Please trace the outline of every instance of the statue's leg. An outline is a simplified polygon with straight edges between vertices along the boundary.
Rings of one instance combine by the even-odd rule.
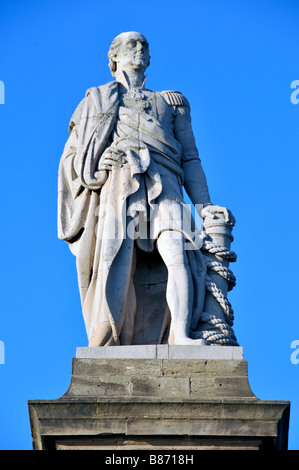
[[[171,314],[171,325],[169,339],[169,344],[198,344],[203,345],[207,343],[203,340],[194,340],[189,337],[189,332],[191,321],[193,305],[193,285],[191,273],[186,253],[184,236],[180,232],[168,231],[162,232],[157,241],[157,248],[168,270],[168,277],[166,295],[167,301]]]

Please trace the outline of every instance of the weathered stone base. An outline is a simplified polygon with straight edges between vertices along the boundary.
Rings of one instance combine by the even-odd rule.
[[[242,359],[242,348],[226,347],[170,347],[166,346],[138,347],[78,348],[77,356],[73,361],[71,382],[66,394],[56,400],[29,400],[29,409],[34,449],[63,449],[142,450],[146,449],[159,450],[178,449],[182,450],[243,449],[286,449],[288,437],[289,402],[275,401],[261,401],[253,394],[248,383],[247,362]],[[220,359],[221,354],[227,359]]]

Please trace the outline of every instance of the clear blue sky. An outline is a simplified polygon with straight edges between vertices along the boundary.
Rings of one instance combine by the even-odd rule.
[[[0,104],[1,166],[2,181],[1,190],[1,299],[0,340],[5,344],[5,364],[0,365],[0,449],[32,449],[27,404],[27,399],[55,399],[64,394],[69,384],[72,360],[77,346],[87,346],[87,341],[81,311],[74,258],[65,243],[57,239],[56,218],[58,164],[68,133],[68,120],[88,87],[106,83],[112,79],[108,66],[107,51],[113,38],[122,31],[135,30],[143,33],[150,42],[151,64],[148,71],[147,87],[159,91],[170,89],[181,91],[191,103],[193,127],[199,151],[207,177],[213,202],[230,208],[237,219],[232,247],[239,257],[232,267],[238,283],[229,296],[235,312],[235,332],[248,362],[250,386],[260,400],[291,400],[289,449],[299,449],[299,365],[291,362],[291,342],[299,339],[298,310],[298,141],[299,105],[291,103],[291,82],[299,79],[299,3],[295,0],[201,0],[140,2],[133,0],[108,2],[100,0],[0,0],[0,79],[5,83],[5,104]]]

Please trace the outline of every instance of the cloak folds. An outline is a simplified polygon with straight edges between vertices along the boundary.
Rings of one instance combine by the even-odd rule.
[[[191,231],[191,225],[182,226],[182,220],[187,213],[182,194],[183,173],[180,165],[181,151],[180,145],[158,119],[120,106],[117,81],[95,88],[89,89],[71,118],[69,129],[70,135],[60,161],[58,184],[58,237],[68,243],[72,252],[75,256],[83,315],[90,346],[98,346],[124,344],[151,344],[166,342],[170,318],[166,300],[167,271],[153,244],[161,231],[169,229],[169,206],[172,212],[171,230],[182,232],[193,248],[186,251],[192,274],[194,293],[192,328],[197,325],[202,311],[205,294],[206,264],[199,248],[197,234]],[[122,169],[112,168],[101,183],[95,177],[99,160],[108,147],[126,149],[127,164]],[[138,223],[143,220],[147,226],[152,208],[152,214],[150,240],[140,235],[134,240],[139,229]]]

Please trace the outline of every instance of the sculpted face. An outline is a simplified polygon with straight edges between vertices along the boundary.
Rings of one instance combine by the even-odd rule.
[[[126,70],[145,71],[149,63],[149,48],[148,43],[144,36],[139,33],[132,32],[128,33],[123,33],[121,42],[114,60],[117,64],[118,69]]]

